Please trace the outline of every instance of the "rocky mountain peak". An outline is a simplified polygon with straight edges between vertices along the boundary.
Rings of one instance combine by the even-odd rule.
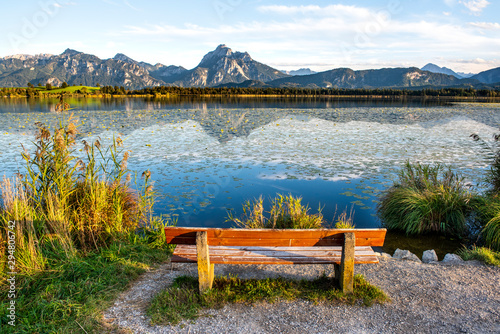
[[[208,53],[204,56],[198,67],[208,68],[213,67],[216,63],[225,58],[229,59],[240,60],[244,62],[250,62],[253,60],[250,55],[246,52],[234,52],[228,47],[224,44],[220,44],[215,50]]]
[[[62,56],[67,56],[71,57],[75,56],[79,54],[81,54],[83,53],[72,49],[67,48],[61,55]]]
[[[222,58],[231,56],[233,51],[224,44],[220,44],[215,50],[208,53],[204,56],[202,60],[198,66],[201,67],[209,67],[213,65],[213,63]]]
[[[134,60],[122,53],[118,53],[112,58],[115,60],[119,60],[124,62],[131,63],[135,64],[137,62]]]

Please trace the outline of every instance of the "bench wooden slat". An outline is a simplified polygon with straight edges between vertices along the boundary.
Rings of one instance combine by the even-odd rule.
[[[289,248],[285,247],[271,247],[267,248],[257,247],[229,247],[209,246],[210,262],[220,264],[332,264],[341,262],[341,247],[312,247],[308,248],[293,247]],[[188,245],[178,245],[175,250],[171,260],[173,262],[179,262],[196,263],[196,247]],[[378,258],[370,247],[356,247],[354,259],[356,263],[378,263]]]
[[[165,229],[167,244],[187,244],[192,245],[196,244],[196,232],[201,231],[207,231],[208,244],[215,246],[279,246],[283,247],[298,246],[341,246],[343,242],[343,233],[350,232],[354,230],[332,229],[300,230],[286,229],[288,230],[250,229],[221,229],[199,228],[169,227]],[[386,229],[356,229],[356,246],[383,246],[386,232]]]
[[[209,249],[211,255],[240,255],[251,254],[255,257],[262,257],[266,256],[268,257],[279,256],[283,257],[292,256],[299,254],[304,254],[308,256],[327,256],[341,254],[341,247],[306,247],[302,248],[298,247],[239,247],[235,246],[231,247],[221,246],[210,246]],[[196,248],[189,245],[178,245],[174,253],[177,255],[181,254],[192,255],[196,255]],[[371,247],[356,247],[356,255],[375,255]]]
[[[231,257],[211,257],[211,264],[257,264],[274,265],[297,264],[301,265],[320,264],[341,264],[341,257],[333,258],[306,258],[302,257],[298,258],[268,258],[262,259],[242,257],[243,258]],[[355,257],[354,260],[356,264],[373,264],[378,263],[376,256],[372,257]],[[174,261],[175,258],[173,257],[171,262],[196,263],[196,260],[190,261]]]

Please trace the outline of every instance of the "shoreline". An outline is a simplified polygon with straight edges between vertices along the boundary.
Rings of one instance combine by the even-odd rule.
[[[66,93],[62,95],[66,98],[105,99],[147,98],[152,98],[156,100],[169,100],[187,98],[236,98],[261,99],[275,98],[294,99],[299,98],[304,99],[331,100],[329,99],[346,100],[384,100],[388,101],[399,100],[403,101],[408,100],[418,101],[419,100],[453,102],[492,102],[490,103],[500,102],[500,97],[491,97],[453,96],[423,96],[401,95],[315,95],[307,94],[303,95],[277,94],[170,94],[166,95],[156,94],[134,94],[128,95],[96,94],[80,94]],[[62,93],[54,93],[47,96],[0,96],[5,99],[31,99],[38,100],[59,99]]]

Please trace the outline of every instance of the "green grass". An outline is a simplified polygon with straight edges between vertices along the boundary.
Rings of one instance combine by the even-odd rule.
[[[428,232],[461,235],[467,230],[467,219],[473,208],[474,195],[465,187],[463,177],[440,165],[434,166],[417,164],[413,165],[408,162],[400,172],[399,179],[393,186],[384,192],[377,208],[378,215],[387,228],[402,231],[408,234],[422,234]]]
[[[496,251],[500,251],[500,196],[491,192],[487,192],[485,195],[479,196],[475,196],[472,204],[474,212],[473,219],[469,220],[469,225],[470,234],[469,239],[479,246],[484,246]]]
[[[202,309],[211,308],[220,308],[231,303],[245,303],[250,304],[261,301],[265,301],[271,303],[282,300],[292,301],[300,298],[318,303],[338,303],[361,304],[369,306],[375,303],[383,303],[390,300],[383,291],[367,282],[362,275],[356,275],[354,283],[354,294],[346,295],[336,288],[337,280],[324,276],[312,281],[302,280],[288,280],[281,278],[273,279],[269,278],[264,280],[252,279],[243,280],[236,277],[215,277],[213,288],[201,296],[198,291],[198,280],[193,277],[183,276],[176,278],[172,286],[156,296],[152,301],[147,311],[154,324],[176,324],[185,319],[195,319],[199,316]]]
[[[482,226],[482,228],[480,236],[484,242],[486,246],[495,250],[500,251],[500,195],[493,195],[482,198],[484,199],[481,202],[482,206],[478,208],[478,217]]]
[[[31,275],[16,275],[16,333],[83,333],[82,328],[89,333],[101,333],[114,330],[102,322],[102,312],[109,307],[120,292],[126,289],[130,282],[146,270],[167,259],[170,253],[163,249],[153,248],[142,242],[135,243],[125,240],[111,244],[109,248],[100,251],[78,256],[70,260],[62,261],[55,259],[49,259],[50,264],[44,270]],[[12,329],[7,323],[7,306],[10,300],[4,297],[0,302],[0,320],[2,333],[13,333]],[[7,287],[4,283],[0,288],[0,295],[7,296]]]
[[[458,255],[463,259],[467,261],[468,260],[478,260],[490,265],[500,267],[500,252],[496,252],[488,248],[484,247],[478,247],[474,246],[470,249],[464,248],[458,251]]]
[[[80,91],[84,88],[86,89],[88,93],[93,93],[100,90],[100,88],[99,87],[85,86],[69,86],[65,88],[55,88],[51,90],[46,90],[45,87],[38,88],[41,93],[64,93],[62,92],[74,93],[78,90],[80,90]]]

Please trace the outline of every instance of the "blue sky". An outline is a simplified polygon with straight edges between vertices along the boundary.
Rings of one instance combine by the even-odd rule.
[[[136,60],[169,65],[180,65],[189,69],[195,67],[204,55],[224,43],[235,51],[247,51],[256,60],[280,69],[295,69],[306,67],[319,71],[342,67],[357,69],[416,66],[421,67],[429,62],[464,72],[478,72],[500,66],[500,0],[385,0],[319,1],[206,0],[182,1],[96,0],[25,0],[2,2],[0,16],[0,57],[19,53],[36,54],[43,53],[60,54],[68,47],[103,58],[109,58],[120,52]]]

